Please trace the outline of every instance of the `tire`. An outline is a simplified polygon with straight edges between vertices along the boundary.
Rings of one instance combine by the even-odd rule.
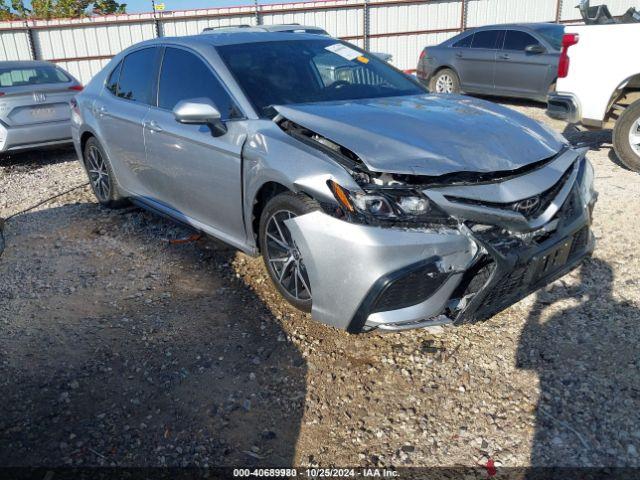
[[[113,209],[125,207],[129,202],[120,192],[111,165],[103,148],[95,137],[91,137],[86,142],[83,154],[83,162],[92,190],[98,201],[102,206]]]
[[[308,276],[298,249],[292,239],[289,231],[283,222],[289,218],[306,214],[320,209],[319,203],[305,195],[286,192],[278,195],[269,200],[260,217],[259,232],[259,243],[266,268],[273,283],[285,300],[295,307],[305,312],[311,312],[312,302]]]
[[[640,99],[627,107],[617,121],[613,131],[613,145],[616,153],[623,164],[633,171],[640,172]]]
[[[458,75],[451,69],[446,68],[437,72],[432,78],[429,83],[429,91],[432,93],[455,94],[460,93],[460,81]]]

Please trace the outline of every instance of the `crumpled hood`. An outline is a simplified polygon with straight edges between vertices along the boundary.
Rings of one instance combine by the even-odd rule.
[[[373,171],[392,173],[435,176],[456,172],[488,172],[513,170],[556,155],[566,140],[527,117],[510,109],[489,102],[458,95],[420,95],[412,96],[281,106],[274,107],[282,116],[333,141],[352,151]]]

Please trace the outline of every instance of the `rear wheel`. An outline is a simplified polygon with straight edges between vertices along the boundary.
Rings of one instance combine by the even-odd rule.
[[[613,142],[615,151],[623,164],[632,170],[640,173],[640,99],[627,107],[617,121],[614,128],[613,135]]]
[[[271,279],[278,290],[287,301],[298,309],[307,312],[311,312],[312,300],[309,278],[302,258],[299,251],[285,222],[290,219],[315,211],[320,208],[317,202],[310,198],[303,195],[286,192],[276,196],[269,201],[262,213],[260,220],[259,241],[265,265]]]
[[[433,93],[444,93],[448,94],[455,93],[460,93],[460,81],[458,76],[452,69],[443,69],[436,73],[429,83],[429,90]]]
[[[84,150],[84,165],[87,172],[92,190],[98,201],[102,205],[108,208],[119,208],[124,206],[128,203],[127,199],[120,194],[111,165],[102,147],[95,137],[92,137],[87,140]]]

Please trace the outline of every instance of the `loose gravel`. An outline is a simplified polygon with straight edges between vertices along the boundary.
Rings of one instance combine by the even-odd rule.
[[[260,259],[252,259],[212,239],[176,244],[168,240],[188,237],[191,232],[136,208],[108,211],[98,207],[87,186],[12,219],[6,224],[6,247],[0,267],[0,466],[66,465],[171,466],[263,465],[441,466],[485,464],[490,459],[504,466],[640,466],[640,251],[640,192],[638,175],[621,167],[611,149],[611,132],[581,132],[546,118],[537,104],[507,104],[590,146],[600,198],[595,210],[596,253],[584,266],[484,323],[392,334],[351,335],[316,323],[282,301],[270,283]],[[7,217],[87,180],[71,150],[16,155],[0,160],[0,217]]]

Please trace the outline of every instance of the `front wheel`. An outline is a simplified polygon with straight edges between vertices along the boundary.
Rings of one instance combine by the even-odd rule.
[[[617,121],[613,131],[613,143],[615,151],[623,164],[633,171],[640,172],[640,99],[627,107]]]
[[[312,305],[311,288],[305,265],[299,251],[285,222],[289,219],[309,213],[320,209],[319,204],[314,200],[304,195],[287,192],[276,196],[269,201],[263,211],[260,219],[259,240],[261,250],[266,268],[272,281],[282,296],[291,304],[302,311],[310,312]]]
[[[430,82],[429,87],[430,92],[443,94],[460,93],[460,81],[458,76],[452,69],[443,69],[436,73]]]

